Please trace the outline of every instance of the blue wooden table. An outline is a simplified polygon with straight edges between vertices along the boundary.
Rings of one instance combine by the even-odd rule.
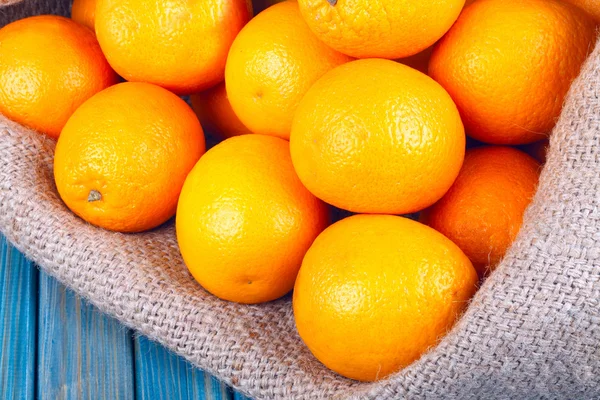
[[[165,349],[128,329],[115,320],[104,315],[29,262],[0,235],[0,400],[24,400],[28,399],[53,400],[67,399],[114,400],[140,399],[144,400],[231,399],[241,400],[246,398]]]

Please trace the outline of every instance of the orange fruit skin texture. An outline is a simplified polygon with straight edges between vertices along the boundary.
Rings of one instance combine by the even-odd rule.
[[[299,0],[300,9],[304,18],[312,30],[324,43],[341,52],[357,58],[383,58],[394,59],[407,57],[416,54],[432,45],[445,34],[456,20],[466,0],[434,0],[430,1],[414,0],[339,0],[332,6],[329,0]]]
[[[302,18],[296,1],[287,1],[272,6],[254,18],[240,33],[232,45],[227,62],[225,74],[227,92],[232,106],[241,121],[253,132],[288,139],[294,114],[301,99],[315,81],[332,68],[351,60],[351,58],[329,48],[314,36]]]
[[[224,81],[222,83],[207,90],[190,96],[192,107],[196,113],[205,131],[210,133],[220,139],[224,139],[235,136],[252,133],[239,119],[232,108],[227,95]]]
[[[79,105],[96,93],[116,83],[118,78],[107,62],[92,32],[72,20],[57,16],[44,15],[22,19],[9,24],[0,29],[0,112],[12,120],[45,134],[52,138],[57,138],[67,120]]]
[[[294,288],[293,309],[298,332],[312,353],[329,368],[346,377],[362,381],[372,381],[381,379],[412,363],[450,329],[476,290],[477,275],[469,260],[457,246],[441,234],[422,224],[402,217],[378,215],[356,215],[331,225],[317,238],[305,256]]]
[[[177,238],[184,261],[194,278],[208,291],[221,299],[242,303],[260,303],[276,299],[291,291],[304,255],[316,237],[329,223],[328,207],[304,188],[295,173],[290,159],[288,142],[278,138],[260,135],[244,135],[225,140],[207,152],[193,169],[186,181],[178,205],[176,221]]]
[[[597,0],[564,0],[579,7],[585,11],[589,14],[598,22],[600,22],[600,2]]]
[[[298,175],[307,188],[319,198],[337,207],[354,212],[365,213],[404,214],[422,210],[440,199],[452,185],[461,167],[465,150],[465,134],[459,114],[451,98],[440,85],[422,73],[393,61],[380,59],[354,61],[334,69],[321,78],[308,92],[299,106],[293,124],[290,143],[291,155]]]
[[[153,83],[168,89],[178,94],[188,94],[205,90],[223,81],[226,58],[231,44],[238,33],[252,15],[251,4],[245,0],[207,0],[185,1],[169,0],[150,2],[143,0],[98,0],[96,11],[96,33],[101,46],[109,62],[117,72],[127,80]]]
[[[467,133],[475,139],[491,144],[522,144],[541,140],[549,134],[560,114],[564,98],[573,80],[577,75],[596,38],[594,21],[582,11],[569,4],[554,0],[479,0],[464,10],[456,23],[438,44],[430,61],[429,74],[448,90],[461,112]]]
[[[74,0],[72,4],[71,14],[71,18],[75,21],[89,28],[93,31],[95,31],[95,18],[96,0]]]
[[[203,131],[194,113],[185,102],[175,95],[160,87],[144,83],[121,83],[99,93],[83,104],[68,121],[56,146],[54,165],[55,182],[59,193],[66,205],[76,214],[90,223],[109,230],[124,232],[138,232],[153,228],[165,222],[174,215],[180,191],[187,175],[205,150]],[[92,189],[101,193],[101,199],[93,202],[87,201]]]
[[[533,198],[538,182],[540,167],[538,162],[523,152],[512,148],[500,146],[478,148],[467,151],[463,167],[455,183],[445,196],[436,204],[421,214],[420,220],[446,236],[460,247],[470,259],[481,276],[494,269],[501,260],[519,231],[525,210]]]

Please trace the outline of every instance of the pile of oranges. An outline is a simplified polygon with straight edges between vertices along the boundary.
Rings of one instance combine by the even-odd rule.
[[[597,1],[577,0],[439,0],[333,0],[263,1],[255,18],[247,0],[158,1],[126,0],[75,0],[71,19],[48,15],[21,19],[0,29],[0,113],[57,141],[54,162],[55,185],[66,206],[87,222],[109,230],[133,233],[155,228],[174,217],[180,251],[190,272],[204,289],[224,300],[251,304],[276,300],[293,290],[293,307],[298,333],[315,356],[328,367],[346,377],[366,381],[380,379],[413,362],[451,328],[484,277],[497,266],[519,231],[525,209],[534,196],[547,139],[560,113],[566,94],[596,40]],[[204,131],[218,144],[206,152]],[[332,215],[346,215],[333,224]]]

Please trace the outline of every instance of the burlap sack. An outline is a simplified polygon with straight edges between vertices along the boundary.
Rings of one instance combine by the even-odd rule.
[[[289,298],[256,307],[223,302],[209,295],[192,280],[179,256],[172,223],[150,233],[131,235],[112,233],[88,225],[68,211],[58,197],[52,179],[52,142],[0,116],[0,229],[12,243],[45,270],[105,312],[169,348],[248,395],[261,399],[379,399],[390,398],[463,399],[552,398],[571,399],[600,398],[600,163],[600,44],[575,82],[552,138],[548,161],[542,173],[539,190],[525,217],[523,229],[502,264],[480,289],[465,315],[446,337],[417,362],[388,379],[375,383],[358,383],[338,377],[315,360],[296,334]],[[0,25],[29,13],[68,13],[68,1],[28,0],[21,4],[0,8]]]

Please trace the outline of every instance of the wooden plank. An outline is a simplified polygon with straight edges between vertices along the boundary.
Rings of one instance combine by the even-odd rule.
[[[44,273],[40,272],[38,348],[38,372],[37,397],[41,400],[54,400],[58,399],[123,400],[134,399],[134,381],[133,344],[131,332],[116,321],[105,316],[55,280]]]
[[[33,399],[35,394],[35,357],[36,335],[37,287],[38,273],[37,268],[28,261],[0,235],[0,393],[2,399],[10,400]]]
[[[232,393],[225,385],[209,375],[194,367],[183,359],[145,337],[141,336],[135,338],[136,390],[136,399],[141,400],[195,400],[199,399],[216,400],[232,400]]]

